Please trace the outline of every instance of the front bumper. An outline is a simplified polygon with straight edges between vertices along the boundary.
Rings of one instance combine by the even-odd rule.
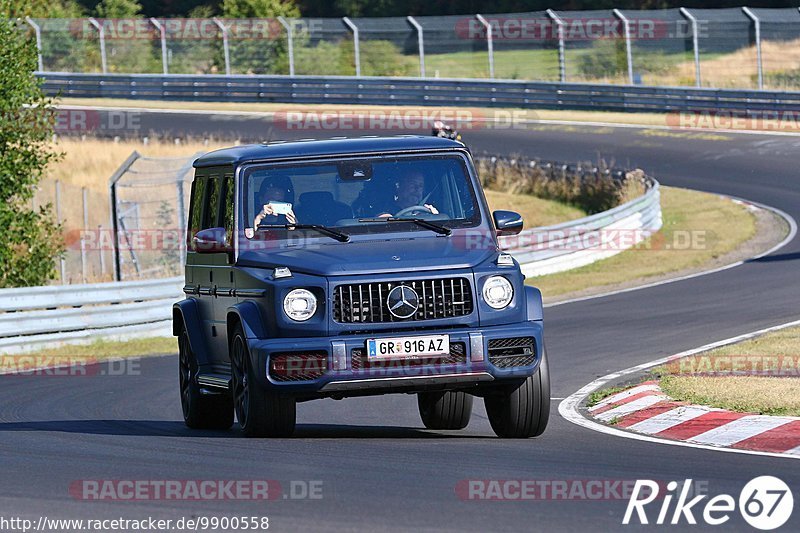
[[[316,397],[379,394],[390,392],[410,392],[433,389],[465,389],[490,383],[499,383],[523,379],[535,373],[541,360],[543,329],[541,321],[527,321],[514,324],[477,328],[445,329],[369,333],[343,336],[282,339],[251,339],[249,348],[254,364],[259,368],[263,386],[288,395]],[[450,338],[451,356],[438,359],[384,362],[376,367],[366,360],[366,340],[370,338],[432,335],[447,334]],[[306,354],[315,353],[326,362],[324,370],[316,373],[299,372],[297,376],[287,380],[284,375],[277,379],[270,371],[270,359],[286,353]],[[490,353],[490,340],[494,346],[504,340],[532,338],[532,354],[515,360],[512,366],[495,359],[496,348]]]

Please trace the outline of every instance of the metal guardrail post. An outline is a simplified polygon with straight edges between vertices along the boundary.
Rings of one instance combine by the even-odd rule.
[[[225,67],[225,72],[227,76],[231,76],[230,59],[229,43],[228,34],[228,27],[223,24],[219,18],[213,16],[212,20],[217,26],[220,30],[222,34],[223,44],[223,48]]]
[[[420,77],[424,78],[426,77],[425,66],[424,41],[423,33],[423,29],[421,25],[417,22],[415,18],[411,16],[407,16],[408,21],[415,29],[417,33],[418,41],[419,56],[420,72]]]
[[[566,81],[565,44],[564,41],[564,32],[563,28],[564,24],[563,20],[551,9],[547,9],[546,13],[556,25],[557,30],[558,46],[559,68],[559,78],[562,83]]]
[[[614,9],[613,13],[622,23],[624,32],[626,48],[627,64],[629,82],[632,86],[634,83],[632,53],[630,29],[630,25],[629,21],[622,13],[619,9]]]
[[[160,36],[161,49],[162,61],[162,66],[163,74],[168,74],[168,58],[166,40],[166,32],[165,28],[158,20],[154,18],[149,18],[150,22],[154,25],[159,32]]]
[[[360,56],[359,35],[359,31],[356,25],[347,17],[343,17],[343,22],[349,27],[353,34],[354,42],[354,53],[355,55],[354,59],[355,65],[356,77],[361,77]]]
[[[685,18],[691,22],[692,26],[692,36],[694,56],[695,67],[696,87],[702,87],[701,78],[699,47],[699,35],[697,19],[692,15],[688,9],[681,7],[679,11]]]
[[[25,20],[34,30],[37,49],[38,69],[40,72],[44,72],[43,63],[42,46],[41,33],[41,29],[39,25],[28,16],[26,16]]]
[[[748,7],[742,7],[742,11],[754,22],[755,35],[756,47],[757,65],[758,89],[763,89],[763,71],[761,47],[760,20]]]
[[[114,281],[121,281],[121,263],[119,243],[119,225],[117,195],[117,182],[121,178],[140,156],[138,152],[134,150],[130,155],[114,173],[109,179],[110,209],[110,225],[112,232],[112,247],[114,274]]]
[[[277,17],[279,22],[285,29],[287,33],[288,52],[289,64],[289,75],[294,77],[295,73],[294,59],[293,42],[293,30],[291,24],[282,16]]]
[[[105,42],[105,37],[104,28],[98,22],[95,18],[89,18],[88,20],[93,27],[98,30],[99,35],[101,58],[102,73],[105,74],[107,73],[107,60]]]

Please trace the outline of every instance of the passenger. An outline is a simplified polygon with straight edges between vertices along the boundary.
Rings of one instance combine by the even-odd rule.
[[[266,177],[261,185],[258,193],[255,198],[257,206],[261,204],[261,208],[253,220],[253,228],[245,228],[245,235],[249,238],[253,237],[255,228],[257,229],[260,224],[273,225],[297,224],[297,219],[293,210],[294,192],[291,180],[284,176]]]

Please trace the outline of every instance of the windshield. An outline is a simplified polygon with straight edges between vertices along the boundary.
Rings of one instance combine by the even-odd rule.
[[[449,228],[474,226],[480,223],[480,213],[464,159],[457,154],[449,155],[405,157],[385,157],[335,160],[322,162],[263,165],[249,167],[244,174],[243,226],[247,237],[252,238],[263,232],[277,232],[279,237],[289,231],[308,231],[308,229],[286,229],[286,225],[316,225],[339,229],[349,235],[363,233],[382,233],[390,231],[425,231],[425,226],[411,222],[392,220],[398,218],[421,219]]]

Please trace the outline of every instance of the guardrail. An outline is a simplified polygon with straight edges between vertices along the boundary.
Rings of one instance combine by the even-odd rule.
[[[526,230],[513,237],[500,237],[500,246],[518,260],[526,277],[534,277],[577,268],[617,254],[642,242],[662,227],[659,184],[655,179],[647,177],[646,184],[648,189],[644,195],[609,210],[569,222]]]
[[[183,296],[182,288],[185,280],[181,277],[142,281],[4,289],[0,289],[0,353],[16,353],[56,346],[69,342],[89,341],[96,338],[109,336],[122,337],[147,333],[162,332],[166,335],[170,334],[171,305]]]
[[[309,104],[346,104],[500,107],[648,112],[689,111],[783,112],[800,110],[800,92],[789,92],[678,87],[653,87],[633,85],[599,85],[583,83],[561,83],[505,80],[445,79],[328,76],[208,75],[94,74],[39,72],[45,92],[50,96],[188,101],[304,103]]]

